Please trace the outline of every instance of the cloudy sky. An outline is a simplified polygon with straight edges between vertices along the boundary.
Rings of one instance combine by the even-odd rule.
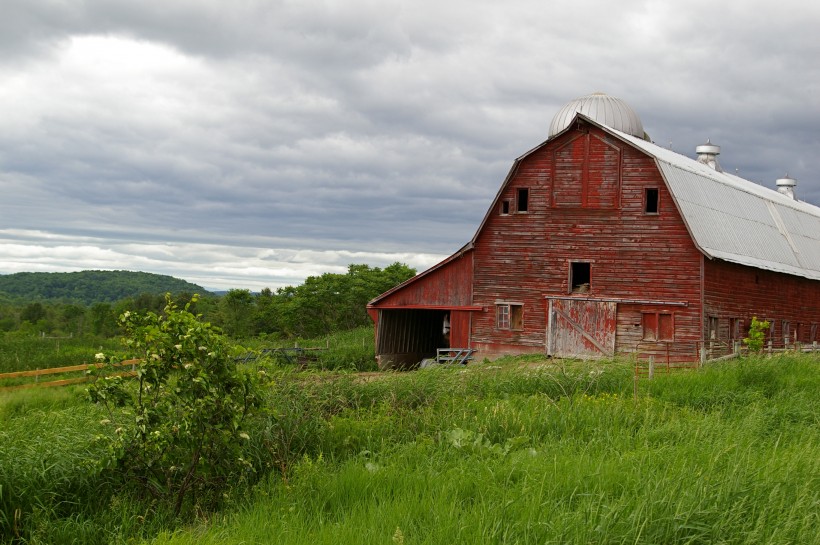
[[[276,287],[301,283],[307,275],[344,271],[350,262],[384,266],[398,260],[423,270],[469,241],[514,159],[546,139],[551,117],[570,99],[601,90],[631,103],[654,141],[688,155],[708,138],[722,147],[722,167],[769,187],[787,172],[798,181],[798,197],[820,206],[820,4],[810,2],[577,0],[573,2],[450,0],[3,0],[0,27],[0,273],[102,269],[137,270],[177,276],[211,289]]]

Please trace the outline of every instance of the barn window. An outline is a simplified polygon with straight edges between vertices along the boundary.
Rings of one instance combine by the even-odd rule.
[[[519,303],[505,303],[496,303],[496,324],[498,329],[515,330],[523,329],[523,305]]]
[[[648,312],[642,314],[643,336],[643,340],[652,341],[670,341],[674,340],[674,328],[673,315],[670,313]]]
[[[500,210],[501,215],[508,215],[510,212],[510,201],[508,200],[504,200],[501,204],[501,212]]]
[[[818,340],[818,325],[817,323],[813,323],[811,324],[810,337],[809,342],[814,342]]]
[[[644,198],[644,212],[647,214],[659,214],[659,190],[656,188],[646,188]]]
[[[718,340],[718,330],[719,324],[718,317],[709,316],[707,326],[708,326],[707,335],[707,339],[712,340]]]
[[[569,280],[570,292],[573,293],[585,293],[589,291],[591,286],[591,264],[588,262],[570,262]]]
[[[786,320],[782,320],[782,327],[781,331],[784,342],[784,344],[788,344],[789,340],[791,336],[791,326],[790,322]]]
[[[519,188],[517,192],[517,212],[522,213],[528,211],[528,188]]]
[[[741,337],[742,320],[738,318],[729,318],[729,340],[739,340]]]

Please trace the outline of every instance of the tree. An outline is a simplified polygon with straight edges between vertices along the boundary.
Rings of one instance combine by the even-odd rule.
[[[251,324],[253,320],[253,297],[248,289],[231,289],[222,299],[220,307],[222,318],[222,325],[228,335],[237,338],[246,337],[251,334]]]
[[[227,340],[216,327],[191,314],[188,305],[180,310],[168,294],[163,314],[124,312],[119,321],[126,333],[127,345],[139,354],[136,385],[130,388],[120,376],[107,376],[96,381],[89,389],[90,399],[108,408],[112,434],[104,438],[108,443],[116,463],[113,469],[127,482],[156,498],[169,502],[176,516],[180,513],[187,497],[204,509],[218,504],[225,486],[243,479],[252,468],[247,460],[249,437],[243,430],[247,418],[259,404],[260,390],[257,377],[238,370],[231,356]],[[124,405],[125,411],[115,410]]]

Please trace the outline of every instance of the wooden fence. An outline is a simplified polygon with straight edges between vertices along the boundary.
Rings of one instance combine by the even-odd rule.
[[[668,374],[677,370],[699,368],[706,364],[748,355],[750,351],[739,341],[732,342],[709,340],[701,340],[687,343],[683,342],[643,342],[637,344],[633,354],[635,358],[635,374],[636,380],[640,377],[647,377],[651,379],[656,373]],[[816,341],[810,344],[802,344],[798,343],[788,344],[781,348],[774,348],[770,340],[760,353],[769,356],[779,353],[793,352],[812,353],[820,355],[820,345]],[[689,357],[681,357],[681,354],[689,354]]]
[[[0,374],[0,381],[18,378],[33,378],[34,382],[10,386],[0,387],[0,392],[33,388],[37,388],[54,387],[86,382],[93,381],[95,377],[84,375],[80,377],[74,377],[57,380],[41,381],[39,377],[61,374],[71,374],[79,372],[85,372],[94,368],[99,368],[110,364],[95,364],[85,364],[56,368],[52,368],[6,373]],[[130,367],[132,369],[116,374],[120,376],[134,375],[136,366],[141,361],[138,359],[132,359],[113,364],[116,367]]]

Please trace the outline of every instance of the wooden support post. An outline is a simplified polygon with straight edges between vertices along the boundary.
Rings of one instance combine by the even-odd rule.
[[[649,378],[651,381],[654,377],[654,356],[650,354],[649,359]]]

